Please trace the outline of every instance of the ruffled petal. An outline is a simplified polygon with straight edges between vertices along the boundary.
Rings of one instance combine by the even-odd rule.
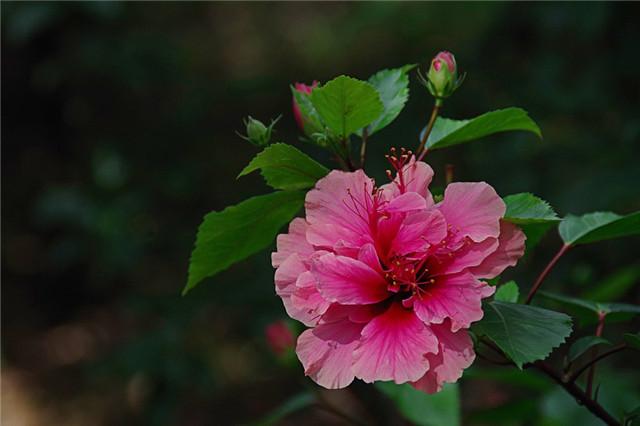
[[[347,240],[348,244],[358,247],[367,242],[372,242],[369,223],[371,214],[375,209],[373,195],[373,181],[361,170],[353,172],[332,171],[325,177],[317,182],[315,188],[307,193],[305,201],[306,217],[311,229],[307,234],[311,243],[317,244],[311,240],[322,237],[323,241],[322,246],[331,247],[340,240]]]
[[[399,213],[425,209],[427,206],[425,199],[420,195],[414,192],[408,192],[394,198],[385,205],[382,210],[386,213],[392,214],[395,213]]]
[[[467,236],[476,243],[489,238],[497,238],[500,233],[500,220],[504,215],[506,208],[504,203],[491,186],[484,182],[477,183],[452,183],[445,189],[444,200],[437,206],[445,217],[448,224],[452,226],[456,232],[463,236]]]
[[[343,256],[339,256],[329,253],[313,259],[311,269],[317,281],[317,287],[324,298],[330,301],[348,305],[353,304],[368,304],[380,302],[388,297],[386,281],[378,272],[359,260]]]
[[[447,225],[444,216],[435,208],[430,210],[412,213],[407,215],[396,234],[391,247],[391,251],[398,255],[403,255],[416,252],[424,251],[432,245],[437,244],[447,235]]]
[[[467,239],[462,247],[454,252],[447,253],[443,258],[442,263],[433,269],[433,275],[451,275],[479,265],[492,254],[495,252],[499,245],[498,239],[494,238],[488,238],[483,241],[476,243],[469,239]]]
[[[483,316],[481,304],[482,298],[490,296],[495,291],[494,287],[488,285],[478,280],[471,274],[466,271],[458,274],[436,277],[434,283],[428,285],[420,297],[416,297],[413,301],[413,308],[417,316],[427,324],[442,324],[448,317],[451,321],[451,331],[455,332],[462,328],[468,328],[472,322],[480,320]]]
[[[277,251],[271,254],[273,268],[276,268],[293,253],[298,253],[303,258],[310,256],[314,250],[313,246],[306,241],[306,233],[308,225],[305,219],[301,218],[294,218],[289,225],[289,232],[286,234],[280,234],[277,238]]]
[[[444,383],[455,383],[462,376],[464,369],[468,368],[473,362],[475,358],[475,353],[473,349],[473,343],[466,330],[460,330],[452,333],[450,324],[446,323],[440,325],[432,325],[431,328],[438,340],[439,344],[439,350],[438,354],[427,354],[430,364],[429,371],[419,380],[411,384],[416,388],[428,393],[434,393],[440,391]]]
[[[329,307],[332,304],[321,296],[316,287],[316,282],[314,276],[309,270],[299,275],[294,290],[290,296],[291,304],[298,312],[305,313],[305,318],[310,322],[317,322],[317,320]]]
[[[519,258],[523,256],[525,251],[525,243],[526,237],[520,228],[513,224],[505,221],[501,221],[500,226],[500,235],[498,239],[498,246],[496,250],[487,257],[478,266],[468,269],[472,274],[478,278],[483,278],[490,279],[499,275],[508,267],[516,265]]]
[[[358,344],[363,324],[351,322],[347,317],[334,322],[321,324],[314,328],[305,331],[298,337],[296,352],[305,370],[305,374],[321,386],[331,389],[343,388],[349,385],[354,379],[354,374],[352,369],[353,359],[353,352]]]
[[[318,321],[319,315],[307,306],[300,306],[293,303],[292,296],[298,289],[296,283],[303,274],[308,271],[307,267],[302,261],[300,257],[297,253],[293,253],[279,266],[275,273],[275,280],[276,294],[281,297],[286,311],[289,316],[303,323],[308,326],[314,326]]]
[[[353,370],[356,376],[366,382],[372,382],[376,380],[393,380],[397,383],[402,383],[419,380],[430,366],[425,354],[438,352],[438,343],[436,337],[426,325],[409,310],[404,309],[399,303],[393,303],[384,313],[371,320],[362,331],[361,342],[354,353],[354,359]]]

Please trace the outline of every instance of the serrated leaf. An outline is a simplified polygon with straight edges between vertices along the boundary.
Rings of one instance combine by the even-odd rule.
[[[541,132],[538,126],[528,115],[526,111],[520,108],[511,107],[508,108],[489,112],[468,120],[456,120],[438,117],[430,134],[426,143],[426,147],[431,150],[438,149],[467,142],[497,133],[508,131],[525,131],[533,133],[541,139]]]
[[[494,299],[500,301],[513,303],[517,303],[519,296],[519,290],[518,286],[515,281],[509,281],[498,288],[495,294]]]
[[[376,120],[383,113],[383,105],[376,89],[369,83],[342,75],[313,90],[310,97],[312,103],[325,125],[339,138],[345,138]]]
[[[274,239],[278,231],[293,218],[303,205],[305,193],[298,191],[282,191],[250,198],[234,206],[230,206],[220,212],[212,212],[206,215],[198,230],[195,246],[191,255],[187,284],[183,291],[184,295],[203,279],[212,276],[239,261],[267,247]]]
[[[510,222],[517,224],[552,223],[556,223],[561,220],[551,206],[547,202],[536,196],[530,193],[519,193],[504,197],[503,201],[506,203],[506,210],[504,219]]]
[[[576,245],[602,241],[615,238],[640,234],[640,211],[623,216],[610,212],[596,212],[580,216],[568,215],[561,222],[559,228],[560,235],[565,244],[572,245]]]
[[[433,394],[427,394],[414,388],[408,384],[398,385],[392,382],[376,382],[375,386],[392,400],[400,413],[408,420],[419,426],[455,426],[460,424],[460,401],[459,392],[457,384],[445,384],[443,388],[440,392]]]
[[[625,333],[624,335],[624,339],[627,344],[628,345],[632,348],[639,350],[640,350],[640,333],[632,334],[634,333]]]
[[[603,344],[610,345],[609,341],[601,337],[595,336],[585,336],[575,341],[571,346],[569,350],[568,357],[569,361],[572,362],[591,348],[597,345]]]
[[[383,111],[381,115],[367,127],[368,134],[371,135],[385,127],[393,121],[400,113],[404,107],[409,97],[409,81],[408,72],[416,66],[414,65],[406,65],[399,68],[383,70],[370,77],[368,81],[378,92],[383,105]]]
[[[537,307],[498,301],[486,303],[483,319],[474,326],[476,333],[489,337],[521,370],[523,364],[544,359],[571,334],[572,328],[571,318],[565,314]]]
[[[256,170],[260,169],[263,176],[268,184],[275,189],[289,190],[304,189],[309,188],[314,186],[316,182],[327,174],[329,170],[293,146],[282,143],[277,143],[266,148],[255,157],[252,160],[241,172],[238,177],[246,175]]]
[[[504,219],[508,221],[519,225],[527,237],[526,244],[528,250],[534,247],[547,232],[552,227],[561,221],[553,209],[547,202],[536,196],[530,193],[519,193],[507,196],[503,199],[507,208]]]

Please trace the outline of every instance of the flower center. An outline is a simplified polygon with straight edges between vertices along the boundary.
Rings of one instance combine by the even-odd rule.
[[[402,300],[413,296],[421,298],[426,294],[427,287],[435,283],[435,278],[430,275],[428,266],[427,257],[420,259],[398,258],[392,260],[388,266],[384,276],[388,283],[388,290],[392,293],[401,295]]]

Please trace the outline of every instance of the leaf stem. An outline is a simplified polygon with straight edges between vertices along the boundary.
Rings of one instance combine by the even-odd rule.
[[[593,382],[595,374],[595,363],[592,361],[597,358],[599,350],[596,346],[592,350],[592,360],[591,365],[589,369],[587,381],[586,392],[588,396],[592,395]],[[595,333],[596,337],[601,337],[603,331],[606,313],[602,312],[598,312],[598,324]]]
[[[421,161],[426,154],[428,150],[425,146],[429,136],[433,128],[441,106],[441,101],[436,100],[426,129],[420,141],[420,144],[416,152],[418,156],[418,161]]]
[[[360,168],[364,170],[365,161],[366,157],[366,152],[368,137],[368,127],[364,127],[362,134],[362,141],[360,153]]]
[[[344,150],[344,160],[349,171],[354,171],[356,170],[351,159],[351,156],[349,151],[349,147],[347,143],[346,138],[342,138],[340,141],[342,146]]]
[[[526,299],[525,304],[529,304],[547,276],[558,261],[566,251],[568,251],[571,246],[565,243],[551,260],[544,269],[538,277],[532,287]]]

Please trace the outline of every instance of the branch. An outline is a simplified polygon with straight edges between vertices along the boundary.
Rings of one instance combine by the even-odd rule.
[[[417,158],[419,162],[426,155],[427,149],[425,149],[426,142],[432,130],[439,112],[441,105],[437,100],[433,108],[427,127],[421,139],[420,144],[416,152]]]
[[[589,411],[610,426],[620,426],[620,422],[611,415],[595,400],[589,396],[573,382],[564,381],[561,376],[545,363],[541,361],[539,361],[532,364],[528,364],[524,367],[532,367],[540,371],[548,376],[575,398],[578,403],[585,406]]]
[[[529,304],[536,293],[547,276],[563,254],[572,246],[564,244],[558,252],[551,260],[541,273],[533,285],[526,299],[525,304]]]
[[[594,365],[601,360],[622,350],[628,347],[625,343],[622,343],[593,358],[579,369],[570,376],[567,380],[567,382],[575,382],[580,375],[590,367]]]
[[[523,368],[535,368],[548,376],[564,389],[567,392],[580,404],[585,406],[590,412],[605,422],[608,426],[620,426],[620,423],[601,406],[596,400],[591,398],[586,392],[581,389],[571,380],[564,380],[562,376],[541,360],[534,363],[525,364]],[[491,342],[485,339],[481,339],[480,341],[507,359],[506,354]],[[581,370],[580,373],[590,366],[588,365]],[[602,354],[599,359],[603,358],[606,354]],[[515,365],[512,361],[509,365]],[[591,362],[598,362],[596,360]]]
[[[586,392],[588,396],[592,395],[593,382],[595,374],[595,363],[591,363],[591,366],[589,370],[587,381]],[[601,337],[603,331],[606,313],[602,312],[598,312],[598,324],[596,329],[595,336]],[[591,352],[592,352],[592,360],[598,357],[598,348],[594,347]]]

